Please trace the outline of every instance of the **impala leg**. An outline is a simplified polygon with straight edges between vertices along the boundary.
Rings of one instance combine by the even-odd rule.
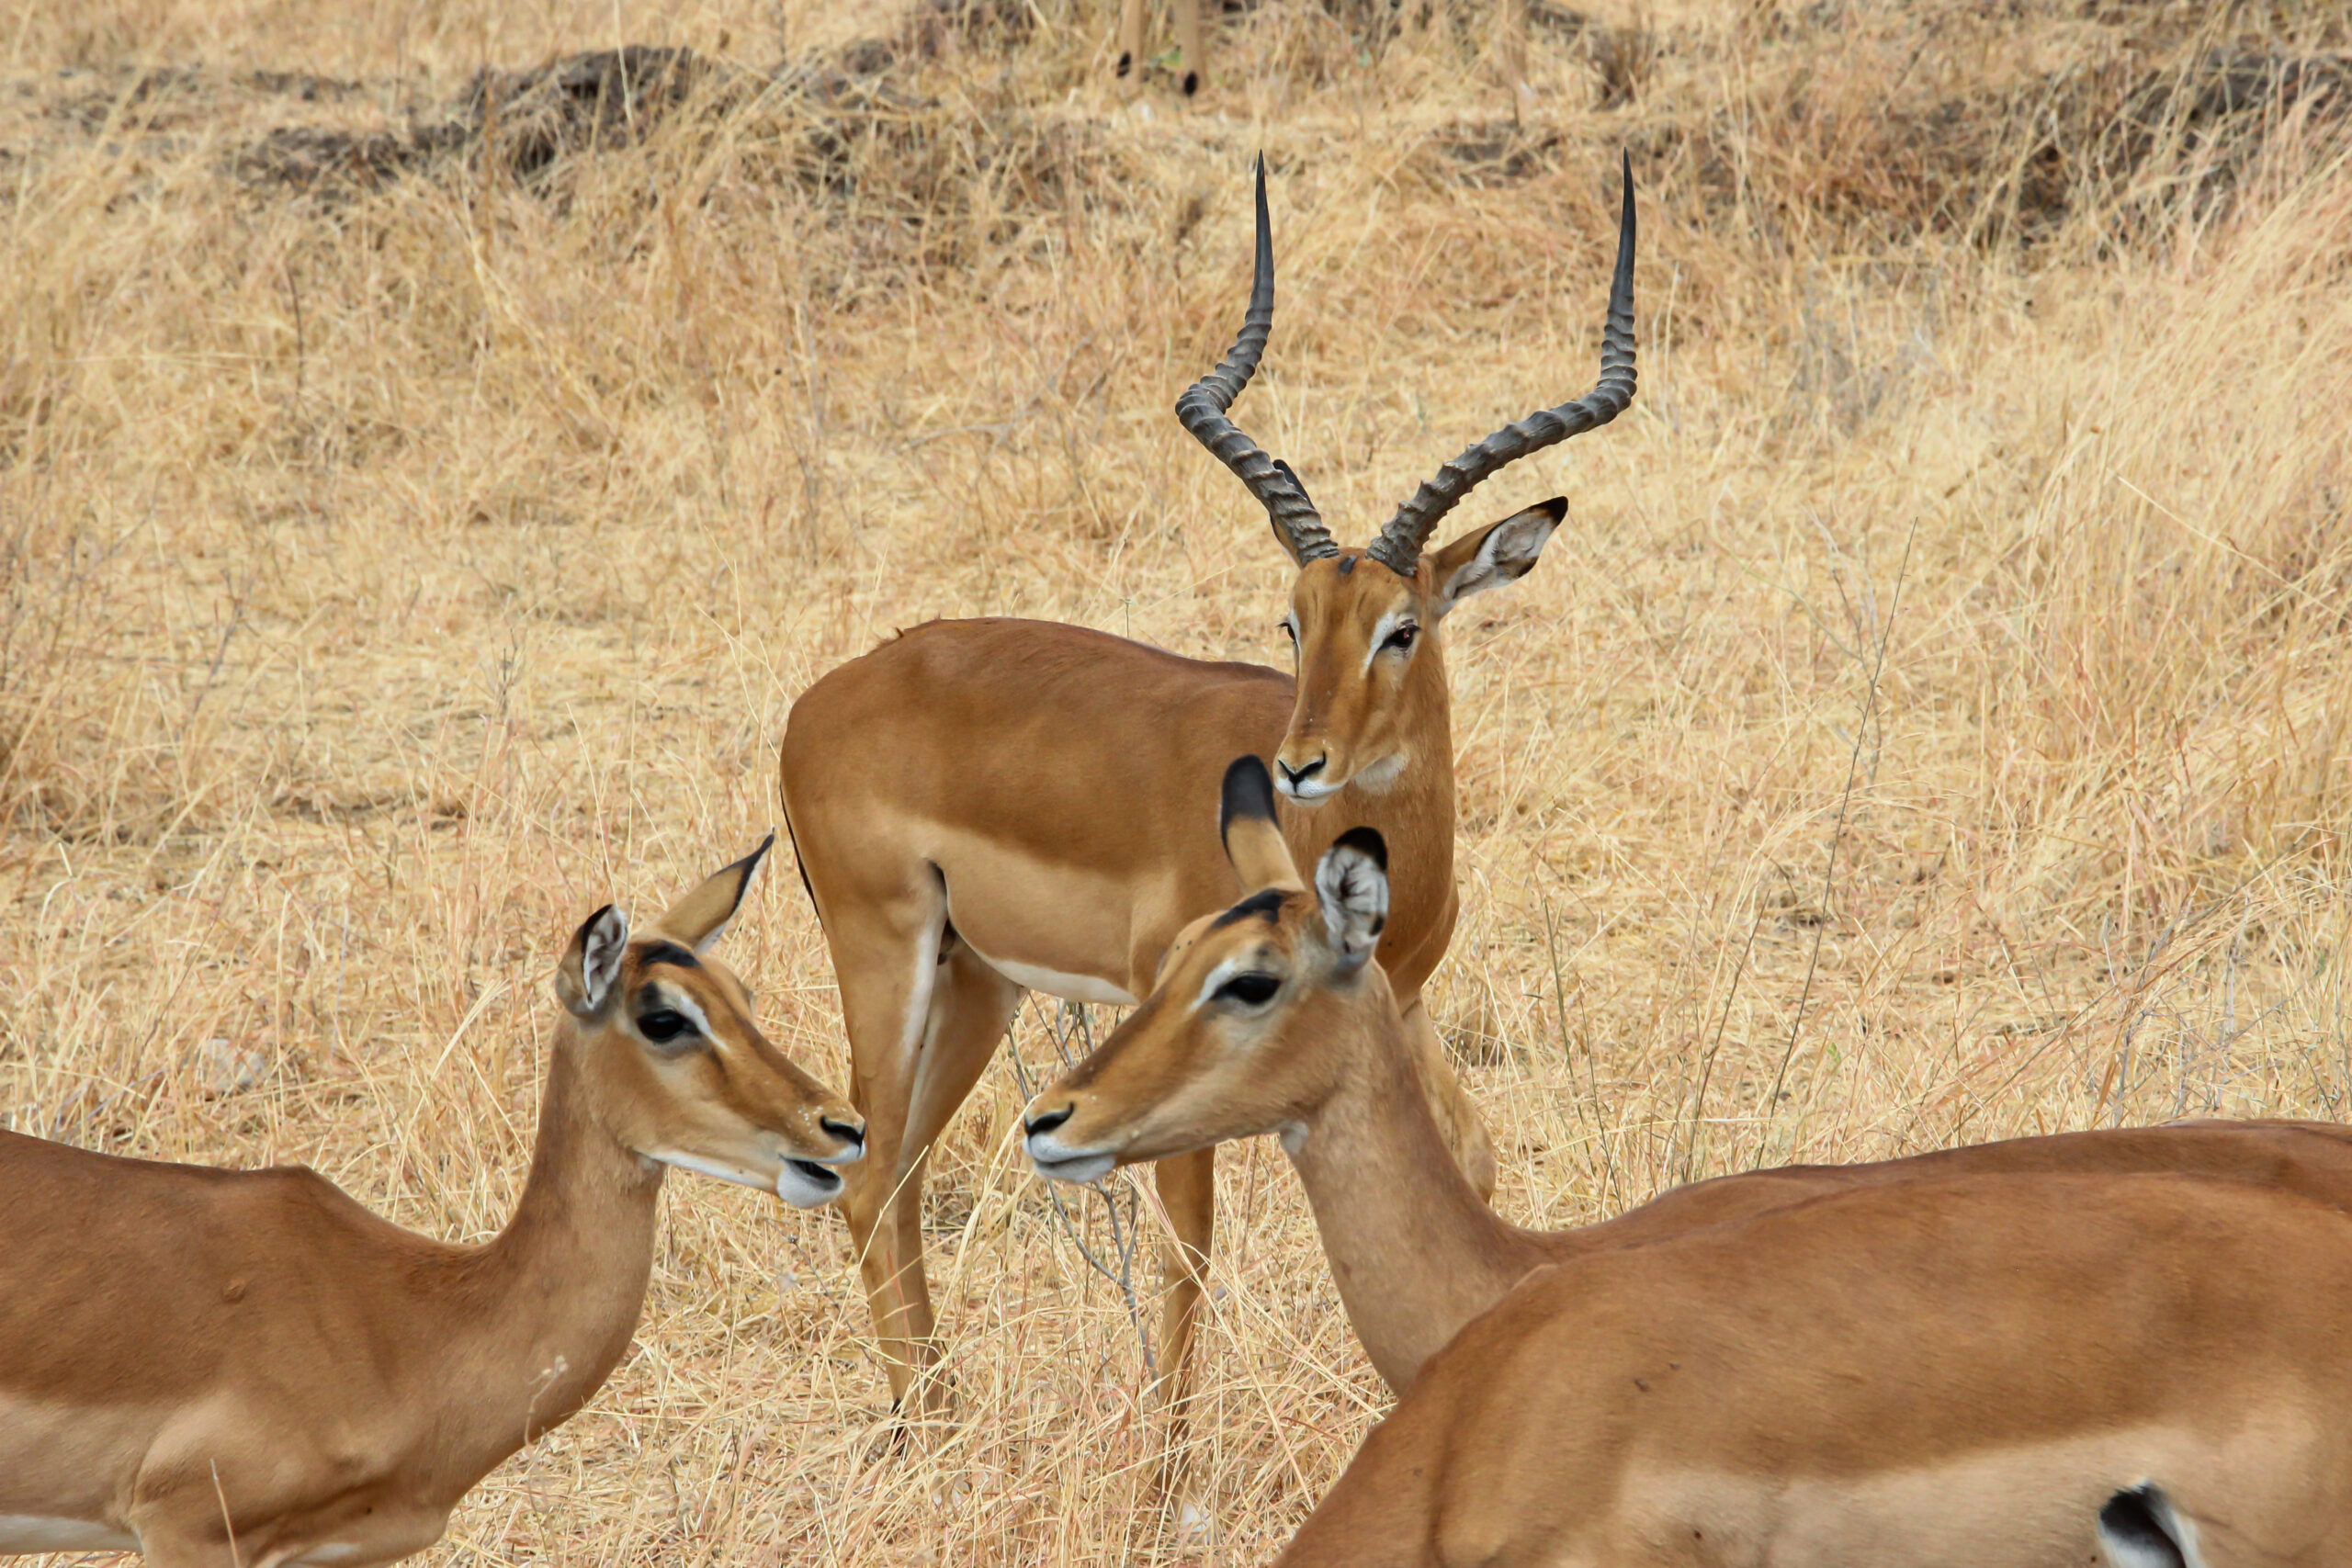
[[[1165,1415],[1165,1450],[1157,1483],[1164,1499],[1181,1502],[1193,1389],[1191,1347],[1204,1288],[1213,1235],[1215,1204],[1215,1151],[1213,1146],[1159,1161],[1156,1168],[1157,1188],[1172,1231],[1162,1255],[1164,1298],[1159,1356],[1158,1392]]]
[[[935,987],[937,931],[944,908],[910,908],[903,921],[891,921],[881,909],[861,919],[837,909],[828,930],[852,1054],[852,1100],[867,1122],[866,1157],[848,1168],[842,1204],[848,1221],[873,1318],[877,1347],[897,1407],[904,1411],[918,1372],[931,1361],[931,1312],[922,1257],[920,1224],[922,1169],[905,1157],[907,1127]]]
[[[1204,13],[1212,4],[1218,4],[1221,0],[1171,0],[1175,10],[1182,68],[1181,78],[1182,92],[1188,96],[1194,95],[1205,82],[1208,62],[1204,20]]]
[[[920,1259],[922,1252],[921,1198],[932,1146],[989,1065],[1019,1005],[1023,990],[980,961],[967,945],[953,942],[941,957],[932,993],[927,1024],[900,1136],[899,1165],[909,1172],[889,1222],[896,1229],[899,1255]],[[917,1386],[914,1414],[945,1416],[950,1404],[945,1388],[928,1378]],[[935,1355],[935,1325],[926,1289],[918,1299],[922,1317],[914,1337],[929,1355]]]
[[[1421,999],[1417,994],[1406,1007],[1403,1015],[1415,1046],[1415,1061],[1425,1095],[1449,1149],[1482,1200],[1490,1203],[1498,1179],[1498,1168],[1493,1144],[1481,1113],[1464,1088]]]
[[[1140,82],[1144,62],[1144,0],[1123,0],[1119,30],[1116,74],[1128,82],[1131,87]]]

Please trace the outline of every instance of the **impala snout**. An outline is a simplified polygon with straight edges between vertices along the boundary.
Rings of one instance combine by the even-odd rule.
[[[797,1208],[817,1208],[839,1199],[846,1184],[836,1168],[858,1163],[865,1153],[865,1128],[863,1119],[844,1108],[824,1110],[816,1119],[819,1136],[811,1141],[826,1152],[786,1153],[780,1160],[774,1185],[778,1198]]]
[[[1295,765],[1283,755],[1277,755],[1275,770],[1280,791],[1286,797],[1298,804],[1313,805],[1337,792],[1340,785],[1330,781],[1328,751],[1318,749],[1310,757]]]
[[[1037,1173],[1052,1179],[1081,1183],[1095,1181],[1109,1173],[1117,1161],[1108,1150],[1072,1147],[1055,1135],[1070,1121],[1076,1108],[1074,1102],[1065,1102],[1056,1108],[1026,1116],[1024,1122],[1026,1150]]]
[[[863,1118],[842,1117],[829,1114],[820,1118],[820,1129],[832,1135],[844,1145],[842,1152],[825,1163],[832,1164],[854,1164],[862,1159],[865,1152],[865,1130]]]

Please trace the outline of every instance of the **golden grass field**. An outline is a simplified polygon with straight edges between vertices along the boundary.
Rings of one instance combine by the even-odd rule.
[[[1641,181],[1641,395],[1624,419],[1493,480],[1455,528],[1564,491],[1572,513],[1534,574],[1452,621],[1464,912],[1433,1004],[1497,1132],[1510,1218],[1578,1224],[1692,1176],[2206,1111],[2344,1115],[2352,446],[2352,9],[2099,0],[1595,0],[1589,15],[1540,6],[1522,97],[1497,85],[1492,9],[1261,0],[1225,18],[1209,87],[1188,106],[1157,62],[1133,97],[1112,82],[1109,0],[880,7],[834,2],[38,0],[0,26],[0,1111],[14,1129],[166,1160],[310,1163],[398,1222],[455,1239],[494,1231],[525,1174],[555,953],[608,897],[648,911],[767,830],[786,710],[814,676],[919,619],[988,612],[1069,619],[1200,655],[1277,661],[1287,569],[1257,507],[1169,413],[1238,326],[1247,279],[1249,156],[1269,154],[1282,296],[1267,368],[1236,410],[1355,539],[1465,441],[1592,382],[1621,147]],[[966,1419],[898,1442],[842,1222],[680,1176],[637,1350],[578,1419],[491,1477],[426,1560],[438,1564],[1251,1562],[1285,1541],[1386,1404],[1340,1313],[1295,1183],[1270,1145],[1228,1151],[1194,1472],[1206,1524],[1178,1532],[1148,1502],[1155,1430],[1129,1303],[1083,1256],[1020,1156],[1012,1070],[987,1078],[936,1162],[930,1259]],[[780,1046],[835,1086],[848,1071],[820,932],[788,866],[764,881],[728,947]],[[691,48],[692,73],[575,73],[569,96],[514,73],[623,43]],[[1012,1049],[1049,1063],[1053,1009],[1025,1011]],[[1104,1201],[1070,1211],[1107,1247]]]

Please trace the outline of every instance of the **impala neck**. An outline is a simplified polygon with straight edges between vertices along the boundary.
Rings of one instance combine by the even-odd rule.
[[[1413,661],[1402,699],[1408,759],[1397,778],[1378,792],[1353,785],[1311,807],[1281,801],[1277,809],[1297,864],[1310,867],[1340,834],[1359,825],[1375,828],[1392,846],[1409,846],[1390,867],[1389,933],[1378,953],[1402,1000],[1409,1000],[1443,952],[1451,930],[1455,807],[1449,682],[1441,639],[1433,634],[1429,644]]]
[[[1336,1089],[1283,1143],[1306,1188],[1329,1264],[1355,1331],[1385,1381],[1400,1394],[1409,1388],[1423,1363],[1542,1260],[1534,1235],[1501,1221],[1479,1198],[1447,1149],[1413,1070],[1404,1024],[1385,997],[1375,1017],[1335,1031],[1332,1041],[1350,1059],[1339,1064]]]
[[[619,1143],[592,1114],[573,1028],[566,1021],[556,1030],[530,1173],[516,1211],[501,1235],[469,1258],[465,1329],[451,1335],[459,1359],[472,1370],[463,1387],[487,1403],[486,1416],[508,1445],[531,1440],[568,1416],[591,1396],[627,1350],[640,1312],[650,1271],[662,1170]]]

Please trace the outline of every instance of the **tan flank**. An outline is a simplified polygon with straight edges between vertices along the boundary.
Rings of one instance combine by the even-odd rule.
[[[1414,1043],[1372,952],[1387,913],[1385,845],[1370,829],[1342,834],[1304,886],[1257,759],[1243,757],[1226,781],[1226,842],[1247,897],[1186,930],[1147,1001],[1091,1058],[1036,1097],[1026,1116],[1028,1151],[1042,1174],[1073,1180],[1237,1136],[1275,1133],[1303,1179],[1349,1316],[1383,1376],[1405,1396],[1283,1559],[1302,1562],[2082,1562],[2103,1530],[2126,1565],[2168,1561],[2127,1555],[2143,1515],[2192,1563],[2199,1534],[2233,1541],[2230,1562],[2324,1542],[2352,1547],[2352,1473],[2342,1443],[2352,1363],[2339,1321],[2352,1265],[2352,1132],[2318,1123],[2205,1122],[2010,1141],[1875,1164],[1762,1171],[1684,1187],[1610,1223],[1553,1234],[1497,1219],[1453,1168],[1415,1083]]]
[[[2000,1141],[1881,1162],[1788,1167],[1734,1175],[1674,1189],[1611,1221],[1559,1232],[1524,1229],[1499,1219],[1445,1158],[1437,1125],[1419,1093],[1417,1043],[1380,968],[1361,962],[1386,908],[1385,846],[1369,830],[1351,830],[1322,858],[1315,897],[1304,891],[1287,836],[1272,828],[1261,764],[1244,756],[1228,770],[1223,813],[1227,848],[1247,897],[1226,911],[1194,920],[1171,949],[1154,993],[1083,1063],[1039,1093],[1026,1111],[1027,1152],[1042,1175],[1091,1180],[1116,1165],[1166,1159],[1231,1139],[1275,1134],[1301,1178],[1349,1317],[1385,1382],[1400,1393],[1413,1387],[1423,1363],[1535,1269],[1620,1246],[1675,1235],[1857,1186],[1989,1173],[2192,1172],[2256,1180],[2352,1203],[2352,1131],[2317,1122],[2194,1122]],[[1341,942],[1323,889],[1377,874],[1374,911]]]
[[[2347,1158],[2329,1196],[2191,1172],[1984,1174],[1875,1184],[1537,1270],[1436,1357],[1277,1561],[1281,1564],[1792,1564],[1915,1568],[1964,1562],[1994,1568],[2201,1568],[2207,1564],[2343,1564],[2352,1552],[2352,1350],[2344,1330],[2352,1274]]]
[[[451,1509],[494,1465],[566,1420],[596,1391],[629,1346],[649,1282],[662,1173],[673,1165],[767,1190],[803,1208],[831,1201],[863,1145],[856,1113],[778,1053],[759,1030],[741,982],[702,952],[724,931],[765,852],[767,845],[689,892],[638,939],[610,905],[583,924],[562,958],[537,1148],[521,1201],[503,1232],[483,1247],[449,1246],[388,1224],[307,1168],[239,1171],[115,1157],[0,1132],[0,1553],[140,1550],[159,1568],[272,1568],[385,1563],[440,1539]]]
[[[924,1156],[988,1062],[1027,987],[1076,1001],[1129,1004],[1148,991],[1162,953],[1186,921],[1229,900],[1234,888],[1206,808],[1217,773],[1237,750],[1272,756],[1281,777],[1283,826],[1300,856],[1318,854],[1340,828],[1369,820],[1396,843],[1396,912],[1379,947],[1447,1139],[1482,1195],[1495,1184],[1493,1149],[1451,1069],[1419,994],[1455,922],[1453,742],[1439,624],[1461,601],[1524,575],[1566,511],[1556,498],[1423,553],[1430,529],[1476,482],[1518,457],[1611,419],[1632,399],[1633,201],[1627,178],[1600,384],[1589,397],[1506,427],[1445,466],[1363,550],[1340,550],[1289,467],[1271,458],[1224,416],[1263,352],[1273,311],[1272,248],[1261,161],[1258,174],[1256,277],[1243,332],[1227,359],[1177,402],[1178,416],[1262,502],[1298,573],[1283,624],[1296,650],[1296,679],[1257,666],[1189,660],[1082,627],[1001,618],[922,625],[819,681],[794,705],[781,754],[786,815],[834,960],[854,1066],[853,1096],[870,1120],[874,1156],[845,1200],[894,1395],[903,1403],[932,1353],[934,1321],[922,1269],[919,1220]],[[1178,1418],[1214,1208],[1213,1154],[1204,1146],[1161,1167],[1159,1185],[1174,1229],[1161,1351]]]

